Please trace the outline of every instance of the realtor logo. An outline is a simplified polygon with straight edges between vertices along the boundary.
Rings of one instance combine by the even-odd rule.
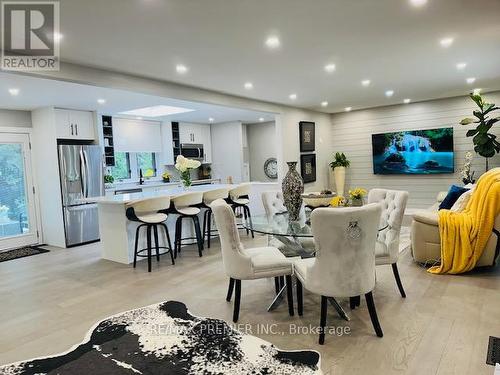
[[[17,71],[48,71],[59,70],[59,44],[61,35],[59,31],[59,1],[1,1],[2,13],[1,19],[2,39],[2,53],[0,66],[2,70]]]

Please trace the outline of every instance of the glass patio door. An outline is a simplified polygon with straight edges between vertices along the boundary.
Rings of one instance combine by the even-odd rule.
[[[13,248],[37,243],[38,239],[34,199],[34,194],[31,164],[29,134],[0,133],[0,251]]]

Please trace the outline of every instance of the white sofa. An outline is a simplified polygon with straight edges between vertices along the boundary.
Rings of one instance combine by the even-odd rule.
[[[437,197],[435,204],[426,210],[421,210],[414,213],[411,228],[411,238],[412,254],[415,261],[420,263],[433,264],[439,262],[441,253],[440,236],[438,224],[438,211],[439,205],[446,196],[447,192],[440,192]],[[491,266],[495,264],[499,254],[500,246],[498,239],[498,234],[500,230],[500,215],[496,218],[494,230],[487,243],[486,247],[478,261],[477,266]]]

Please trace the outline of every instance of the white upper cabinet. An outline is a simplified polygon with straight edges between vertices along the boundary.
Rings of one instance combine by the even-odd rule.
[[[94,116],[92,112],[86,111],[67,110],[61,109],[55,109],[56,129],[56,136],[60,139],[70,139],[91,140],[95,140],[94,121]]]
[[[205,124],[179,123],[179,139],[181,144],[202,144],[204,149],[204,157],[203,162],[207,163],[211,163],[212,159],[211,142],[211,136],[210,125]]]

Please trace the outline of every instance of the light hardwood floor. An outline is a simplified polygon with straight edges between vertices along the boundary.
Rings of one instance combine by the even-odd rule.
[[[350,322],[343,321],[329,308],[328,325],[339,327],[350,327],[351,333],[342,337],[327,335],[325,346],[318,346],[316,334],[289,335],[289,322],[299,326],[317,326],[319,321],[319,297],[304,292],[304,317],[289,317],[286,303],[270,314],[265,310],[273,297],[274,285],[273,280],[243,281],[240,323],[249,323],[256,335],[284,349],[316,349],[322,354],[322,369],[328,374],[493,374],[493,368],[485,364],[488,335],[500,336],[500,267],[463,276],[440,276],[428,274],[425,269],[413,263],[407,250],[399,260],[400,272],[408,297],[402,300],[397,290],[390,266],[377,267],[377,283],[374,296],[384,335],[382,339],[375,337],[364,300],[359,309],[350,312],[347,301],[341,302],[352,318]],[[123,311],[171,299],[184,302],[195,315],[220,318],[231,322],[232,304],[225,301],[227,278],[223,275],[219,243],[215,240],[211,249],[200,259],[194,249],[185,248],[174,267],[166,256],[149,274],[143,261],[135,268],[100,259],[100,247],[98,243],[68,250],[54,249],[49,253],[0,263],[0,364],[61,352],[80,342],[90,327],[97,321]],[[256,333],[257,325],[263,323],[276,324],[273,334]],[[246,246],[265,244],[265,238],[261,236],[252,241],[243,236]]]

